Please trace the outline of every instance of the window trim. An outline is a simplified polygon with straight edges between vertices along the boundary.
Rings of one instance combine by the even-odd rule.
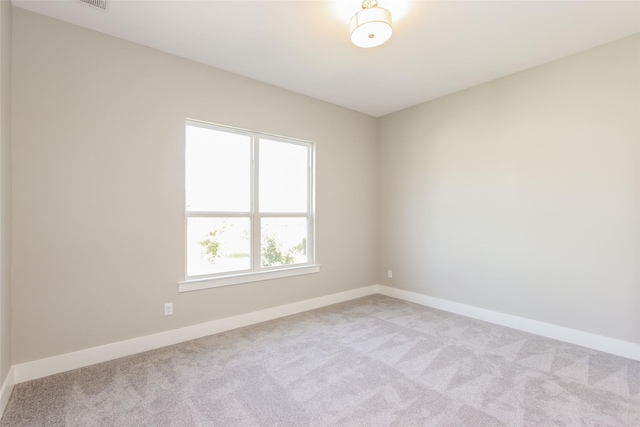
[[[320,264],[298,264],[291,267],[283,268],[279,268],[257,272],[252,271],[213,277],[207,277],[196,279],[191,279],[179,282],[179,292],[185,292],[204,289],[268,280],[315,273],[320,271]]]
[[[183,292],[288,277],[316,273],[320,271],[320,265],[316,263],[315,237],[315,144],[309,141],[221,125],[186,118],[184,146],[186,150],[186,127],[190,125],[225,132],[245,135],[250,138],[251,149],[250,194],[251,199],[249,212],[186,211],[186,187],[185,185],[184,224],[185,235],[184,258],[184,280],[179,282],[179,292]],[[249,270],[244,270],[191,276],[187,276],[187,223],[189,217],[248,217],[251,224],[251,265]],[[261,139],[305,146],[308,152],[307,196],[307,212],[259,212],[259,143]],[[259,223],[263,217],[299,217],[307,219],[307,262],[303,263],[266,267],[261,267],[261,240]]]

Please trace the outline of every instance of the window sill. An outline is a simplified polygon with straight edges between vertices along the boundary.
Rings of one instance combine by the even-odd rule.
[[[320,272],[320,265],[314,264],[312,265],[307,265],[260,272],[256,272],[242,273],[219,277],[198,279],[187,280],[178,283],[179,287],[179,292],[185,292],[211,288],[268,280],[315,273]]]

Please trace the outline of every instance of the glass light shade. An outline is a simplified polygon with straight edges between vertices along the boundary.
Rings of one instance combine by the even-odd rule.
[[[390,12],[384,8],[374,7],[370,7],[357,12],[352,18],[350,22],[351,40],[358,47],[368,48],[378,46],[386,42],[392,36],[391,16]]]

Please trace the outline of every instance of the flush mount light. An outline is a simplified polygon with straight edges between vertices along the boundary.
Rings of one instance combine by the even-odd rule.
[[[378,0],[364,0],[362,3],[362,10],[356,13],[352,18],[350,22],[351,41],[358,47],[367,48],[378,46],[386,42],[392,36],[391,15],[387,9],[377,7],[378,5]]]

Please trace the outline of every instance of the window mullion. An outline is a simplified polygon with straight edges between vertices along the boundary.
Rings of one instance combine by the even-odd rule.
[[[251,180],[252,184],[251,189],[252,237],[251,247],[252,253],[252,270],[260,270],[260,252],[261,238],[259,208],[259,139],[257,135],[252,135],[252,149]]]
[[[260,217],[263,218],[274,218],[287,217],[298,218],[300,217],[305,218],[309,216],[309,213],[305,212],[270,212],[266,213],[262,212],[264,213],[260,213]]]

